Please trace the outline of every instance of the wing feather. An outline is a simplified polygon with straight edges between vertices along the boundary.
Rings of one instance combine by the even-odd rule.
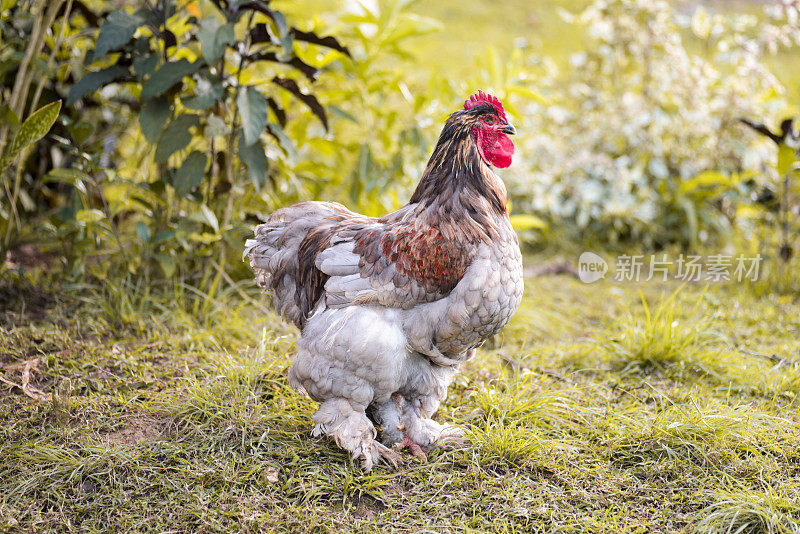
[[[324,286],[324,296],[327,306],[334,307],[374,303],[389,307],[408,309],[418,304],[438,300],[446,296],[460,280],[474,255],[475,245],[465,240],[458,240],[458,235],[449,227],[447,236],[436,228],[423,224],[417,219],[406,222],[402,219],[396,222],[373,221],[368,224],[344,226],[336,230],[329,246],[317,254],[314,265],[327,279]]]
[[[393,308],[409,309],[419,304],[438,300],[448,295],[458,282],[473,259],[477,244],[451,223],[431,224],[417,205],[409,205],[378,220],[356,214],[335,203],[304,202],[275,212],[266,223],[257,227],[255,238],[247,243],[245,253],[256,271],[259,285],[272,290],[282,315],[302,327],[319,302],[334,308],[368,304],[376,304]]]

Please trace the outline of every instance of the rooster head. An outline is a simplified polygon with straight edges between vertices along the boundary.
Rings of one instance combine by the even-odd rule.
[[[470,122],[475,142],[479,153],[484,163],[500,168],[507,168],[511,163],[514,150],[514,145],[508,135],[513,135],[517,132],[507,119],[502,103],[497,98],[482,91],[477,92],[464,102],[464,113]]]

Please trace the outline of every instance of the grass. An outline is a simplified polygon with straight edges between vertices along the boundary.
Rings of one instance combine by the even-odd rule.
[[[527,280],[525,300],[511,325],[464,367],[437,419],[462,425],[470,439],[466,446],[434,451],[425,462],[410,456],[398,471],[379,466],[368,474],[329,441],[309,437],[315,403],[288,387],[285,376],[297,332],[239,295],[260,298],[246,286],[226,289],[217,300],[195,313],[190,301],[171,305],[133,287],[105,293],[138,313],[124,325],[99,309],[40,296],[40,309],[21,310],[25,295],[5,300],[0,333],[0,371],[5,379],[20,386],[27,366],[29,391],[42,392],[38,401],[7,383],[0,384],[0,523],[3,531],[312,532],[355,531],[364,532],[800,532],[800,439],[797,401],[800,306],[789,298],[755,297],[747,288],[662,284],[584,284],[567,277],[550,276]]]
[[[663,371],[676,365],[682,369],[688,366],[706,372],[710,372],[702,363],[712,361],[718,356],[720,341],[724,342],[724,337],[714,332],[713,326],[708,318],[697,316],[697,308],[702,302],[702,296],[695,302],[688,314],[683,314],[682,305],[676,302],[677,292],[669,297],[661,300],[655,310],[651,310],[643,296],[641,300],[643,312],[638,314],[630,313],[616,335],[604,338],[599,341],[607,355],[614,359],[627,370],[632,368],[657,369]]]
[[[790,534],[800,531],[800,524],[797,519],[800,509],[796,502],[796,497],[783,494],[779,491],[753,492],[730,490],[715,496],[716,502],[705,510],[707,516],[696,525],[695,532],[704,533],[746,532],[756,534]]]

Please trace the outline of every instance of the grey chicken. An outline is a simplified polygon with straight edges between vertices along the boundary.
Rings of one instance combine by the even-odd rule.
[[[278,312],[302,330],[289,378],[291,385],[304,390],[321,405],[313,416],[313,435],[328,435],[368,469],[380,461],[395,464],[402,460],[397,448],[408,447],[417,454],[459,434],[458,429],[431,420],[461,364],[473,356],[476,348],[506,325],[519,306],[523,290],[522,264],[518,240],[509,222],[506,187],[490,167],[509,167],[515,149],[508,135],[515,133],[499,100],[480,91],[448,118],[422,177],[408,205],[380,219],[352,213],[339,203],[306,201],[275,211],[247,242],[244,254],[255,271],[257,284],[272,293],[272,301]],[[381,441],[377,440],[376,423],[381,429]]]

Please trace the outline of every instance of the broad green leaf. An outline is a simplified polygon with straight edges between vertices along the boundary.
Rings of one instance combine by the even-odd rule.
[[[267,131],[277,140],[279,145],[290,159],[290,161],[295,161],[298,156],[294,142],[287,136],[282,128],[278,124],[270,122],[267,126]]]
[[[198,60],[192,63],[185,59],[177,60],[179,61],[166,63],[157,69],[144,84],[141,94],[141,100],[148,100],[154,97],[162,94],[181,81],[184,77],[192,74],[204,65],[204,61]]]
[[[779,145],[777,165],[777,171],[781,177],[785,176],[792,168],[796,161],[796,153],[795,149],[783,143]]]
[[[700,173],[691,179],[681,184],[678,193],[685,194],[691,193],[700,187],[704,187],[727,186],[731,185],[731,179],[726,175],[718,171],[705,171]]]
[[[218,60],[221,55],[221,50],[218,54],[215,46],[216,36],[218,30],[222,24],[216,17],[211,16],[200,21],[197,33],[198,40],[200,41],[202,53],[205,60],[208,64],[212,64]]]
[[[209,64],[214,64],[222,57],[226,45],[231,44],[235,41],[234,26],[230,23],[223,25],[214,17],[208,17],[201,22],[197,33],[201,46],[204,59]]]
[[[216,46],[220,48],[220,56],[224,51],[224,46],[235,43],[234,23],[229,23],[224,25],[218,30],[216,38]]]
[[[204,130],[205,136],[210,138],[215,136],[226,135],[229,131],[228,127],[223,120],[219,117],[215,115],[209,115],[206,120],[206,126]]]
[[[204,204],[199,204],[199,211],[192,214],[189,218],[193,220],[209,226],[214,230],[215,234],[219,234],[219,224],[216,216],[211,209]]]
[[[248,146],[244,143],[243,136],[240,129],[238,136],[238,154],[240,159],[247,167],[249,178],[257,189],[261,188],[267,181],[268,161],[263,147],[260,141]]]
[[[143,106],[139,118],[140,128],[147,142],[154,145],[158,139],[161,132],[170,116],[170,107],[167,99],[163,97],[159,97],[146,101]]]
[[[9,126],[15,128],[20,125],[20,120],[14,111],[6,102],[0,104],[0,125]]]
[[[543,219],[531,214],[517,214],[510,216],[512,227],[517,231],[525,231],[533,229],[545,229],[549,226]]]
[[[152,26],[157,26],[163,23],[163,18],[164,14],[157,13],[149,7],[143,7],[133,13],[134,15],[142,19],[146,23]],[[166,18],[172,17],[175,13],[175,6],[167,4],[166,7]]]
[[[274,23],[278,31],[279,37],[285,36],[288,32],[288,25],[286,20],[283,14],[279,11],[272,11],[270,16]]]
[[[169,156],[175,152],[184,148],[188,145],[192,138],[190,128],[199,124],[199,119],[197,115],[189,114],[182,114],[169,124],[160,137],[156,147],[155,158],[155,162],[160,163],[165,162]]]
[[[131,39],[137,28],[145,22],[142,18],[122,10],[111,12],[101,26],[95,46],[94,59],[98,59],[103,56],[108,52],[119,48],[124,45]]]
[[[44,106],[35,112],[23,122],[12,141],[9,143],[0,159],[0,172],[6,169],[24,147],[37,141],[43,137],[50,129],[58,116],[62,102],[60,100]]]
[[[82,98],[85,94],[93,92],[105,85],[127,74],[127,69],[117,65],[115,65],[96,72],[92,72],[87,74],[74,85],[70,89],[66,103],[67,105],[71,105]]]
[[[82,122],[75,123],[68,126],[68,130],[73,139],[77,145],[82,145],[86,140],[93,132],[93,127],[90,123],[81,121]]]
[[[133,68],[136,75],[140,80],[142,80],[153,73],[158,65],[159,59],[159,55],[153,52],[152,54],[136,56],[133,60]]]
[[[103,212],[97,209],[82,209],[77,212],[76,217],[77,221],[85,223],[101,221],[105,216]]]
[[[284,58],[291,58],[293,51],[294,37],[292,33],[286,33],[280,40],[283,51]]]
[[[151,241],[154,244],[156,244],[167,241],[173,238],[176,234],[176,230],[169,230],[163,231],[158,233],[154,235]]]
[[[204,80],[196,84],[196,96],[183,101],[184,106],[193,110],[204,110],[215,104],[223,96],[223,88],[221,83],[212,83]]]
[[[203,180],[207,159],[206,155],[198,151],[192,151],[187,157],[177,172],[175,177],[174,184],[175,190],[178,197],[182,197],[193,191]]]
[[[146,243],[150,241],[151,234],[149,226],[143,222],[138,222],[136,226],[136,230],[138,236],[142,242]]]
[[[267,123],[267,103],[263,96],[254,87],[248,87],[238,93],[237,100],[237,104],[242,120],[242,126],[244,133],[244,141],[246,146],[250,146],[256,142],[265,128]]]
[[[90,177],[85,173],[73,168],[56,168],[53,169],[45,175],[44,182],[55,182],[68,184],[73,186],[81,192],[86,193],[85,181],[89,181]]]
[[[12,144],[13,145],[21,148],[37,141],[46,135],[57,118],[61,107],[61,100],[51,103],[41,108],[35,112],[23,122]]]

